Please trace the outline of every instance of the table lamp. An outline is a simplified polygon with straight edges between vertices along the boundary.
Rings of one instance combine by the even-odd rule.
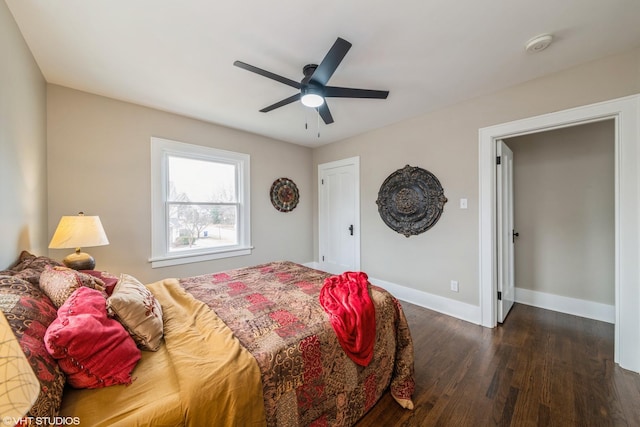
[[[10,425],[20,424],[21,418],[25,416],[36,400],[40,391],[40,383],[28,361],[2,311],[0,309],[0,375],[2,379],[0,383],[0,422]]]
[[[91,247],[107,245],[109,244],[107,237],[100,220],[98,216],[85,216],[82,211],[76,216],[63,216],[60,221],[49,245],[50,249],[75,248],[75,252],[69,255],[63,259],[64,265],[75,270],[93,270],[95,267],[95,259],[87,253],[81,251],[81,247]]]

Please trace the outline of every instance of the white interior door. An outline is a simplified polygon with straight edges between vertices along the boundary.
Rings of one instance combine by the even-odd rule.
[[[319,258],[320,268],[331,273],[339,274],[345,271],[356,271],[360,269],[360,230],[359,185],[359,157],[318,165],[319,193]]]
[[[513,189],[513,153],[501,139],[497,143],[497,189],[497,247],[498,251],[497,282],[497,321],[502,323],[513,305],[515,294],[514,247],[516,234],[514,228]]]

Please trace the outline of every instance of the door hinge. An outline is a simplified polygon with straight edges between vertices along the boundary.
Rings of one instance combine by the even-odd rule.
[[[500,300],[501,302],[502,298],[502,292],[498,291],[498,300]]]
[[[325,258],[326,257],[322,256],[322,260],[324,263]]]
[[[324,179],[321,179],[321,185],[324,185]]]
[[[496,160],[496,164],[499,165],[501,165],[501,156],[497,156]]]

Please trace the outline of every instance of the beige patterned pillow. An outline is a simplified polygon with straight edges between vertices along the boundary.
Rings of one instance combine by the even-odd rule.
[[[69,268],[58,266],[53,267],[46,266],[40,276],[39,282],[39,286],[44,293],[48,296],[57,308],[63,305],[68,298],[74,291],[83,286],[98,290],[106,296],[104,292],[104,282],[98,278],[77,271]]]
[[[114,289],[112,294],[107,300],[107,310],[109,315],[117,319],[124,326],[141,349],[146,350],[157,351],[160,345],[163,333],[162,309],[160,304],[146,286],[132,276],[125,274],[121,274],[120,278]]]

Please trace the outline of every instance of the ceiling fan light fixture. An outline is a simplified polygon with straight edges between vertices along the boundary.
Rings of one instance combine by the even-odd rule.
[[[299,90],[294,94],[258,111],[265,113],[290,104],[300,100],[305,107],[314,108],[324,123],[328,125],[334,122],[329,108],[324,97],[339,98],[353,98],[386,99],[390,91],[328,86],[328,82],[351,47],[351,43],[339,37],[319,64],[308,64],[303,67],[304,78],[299,82],[240,61],[234,61],[233,65]]]
[[[301,97],[301,101],[303,105],[308,107],[315,108],[319,107],[320,106],[324,103],[324,98],[321,96],[317,94],[311,93],[307,93]]]
[[[300,90],[301,95],[300,100],[305,107],[316,108],[324,104],[324,93],[321,88],[312,85],[306,86],[304,84]]]

